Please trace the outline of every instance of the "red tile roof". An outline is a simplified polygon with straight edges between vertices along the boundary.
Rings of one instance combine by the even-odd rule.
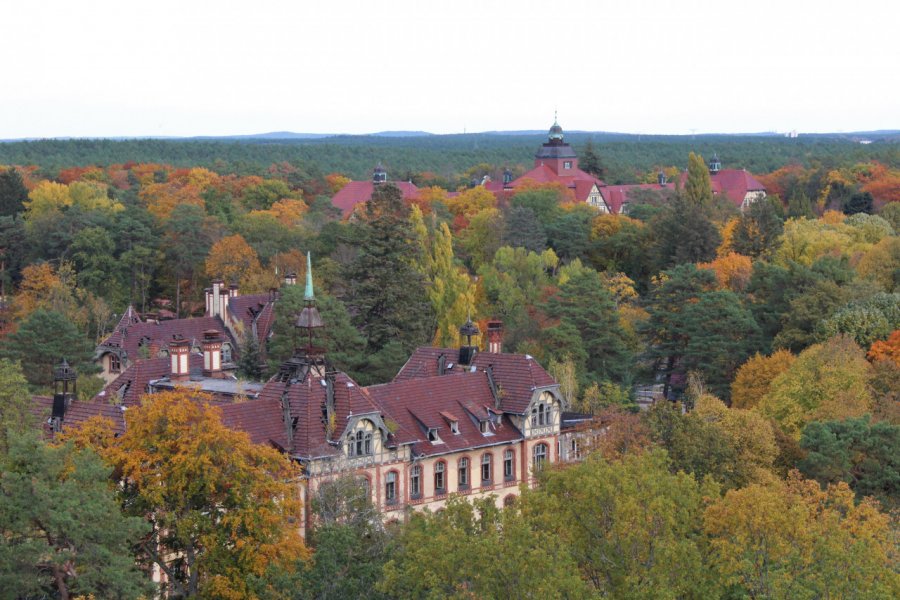
[[[522,435],[507,417],[497,416],[497,422],[491,426],[489,435],[481,434],[479,422],[488,418],[488,409],[495,405],[487,375],[484,371],[451,373],[447,375],[422,378],[416,378],[368,387],[367,391],[387,416],[399,425],[398,443],[413,443],[414,454],[434,455],[508,442],[520,439]],[[444,415],[449,412],[458,416],[458,433],[453,433]],[[439,441],[428,441],[428,429],[436,429]]]
[[[600,188],[601,195],[606,203],[611,213],[616,214],[621,213],[623,205],[629,202],[629,193],[635,190],[648,190],[653,191],[674,190],[674,184],[669,183],[662,185],[655,183],[653,184],[634,184],[607,186]]]
[[[522,184],[527,180],[531,180],[537,183],[560,183],[572,190],[577,201],[586,202],[593,185],[602,186],[606,185],[603,181],[577,168],[565,175],[559,175],[546,164],[542,164],[527,172],[512,182],[509,186],[514,189]]]
[[[479,352],[472,363],[476,370],[482,371],[490,367],[501,396],[502,411],[523,414],[530,402],[535,388],[556,385],[553,379],[530,355],[500,353]],[[420,347],[413,354],[394,379],[395,382],[438,376],[439,359],[442,354],[445,358],[445,373],[455,373],[471,370],[471,367],[461,367],[457,363],[459,349],[424,347]]]
[[[332,203],[335,207],[340,208],[344,217],[347,217],[353,210],[358,203],[367,202],[371,199],[375,184],[371,181],[352,181],[347,184],[332,197]],[[415,198],[418,194],[418,188],[410,182],[406,182],[396,181],[391,183],[399,188],[402,194],[403,199]]]
[[[252,442],[258,444],[272,444],[283,450],[287,450],[287,434],[283,419],[280,401],[272,398],[261,399],[224,405],[220,407],[223,423],[230,428],[244,431],[249,434]]]
[[[125,423],[124,416],[126,411],[125,407],[117,406],[108,403],[92,401],[86,402],[74,400],[67,409],[62,422],[63,429],[79,426],[92,417],[99,416],[112,420],[114,433],[118,435],[125,431]],[[51,438],[53,434],[49,421],[52,415],[53,399],[49,397],[35,396],[32,400],[31,411],[38,419],[45,436]]]
[[[97,350],[98,357],[112,349],[122,349],[129,361],[136,362],[140,357],[140,348],[154,346],[160,350],[168,348],[168,344],[176,334],[190,341],[193,345],[200,345],[204,331],[213,330],[224,336],[233,347],[233,355],[237,355],[239,348],[234,338],[219,317],[202,317],[168,320],[156,322],[144,322],[131,320],[126,323],[123,318],[113,332],[99,346]]]

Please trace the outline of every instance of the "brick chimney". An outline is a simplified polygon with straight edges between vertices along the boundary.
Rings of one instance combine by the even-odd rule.
[[[297,281],[297,276],[296,272],[290,272],[284,275],[284,285],[296,285]]]
[[[221,351],[223,339],[217,330],[211,329],[204,331],[201,346],[203,354],[203,375],[207,377],[218,377],[222,375],[221,360]]]
[[[234,283],[233,283],[228,287],[229,297],[235,298],[234,297],[239,297],[239,288],[238,284]]]
[[[169,343],[169,349],[171,365],[170,372],[170,379],[175,380],[183,380],[189,378],[189,355],[191,347],[190,341],[181,336],[176,334]]]
[[[487,346],[487,351],[491,353],[502,353],[502,321],[497,319],[493,319],[486,322]]]
[[[218,300],[218,311],[216,314],[221,317],[222,321],[227,324],[228,314],[228,305],[230,297],[230,290],[224,287],[219,291]]]

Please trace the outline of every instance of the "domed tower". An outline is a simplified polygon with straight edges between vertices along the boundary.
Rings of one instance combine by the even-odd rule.
[[[554,122],[548,133],[548,141],[542,145],[535,157],[535,167],[545,165],[551,169],[558,175],[573,175],[578,168],[578,158],[571,146],[565,143],[563,130],[555,117]]]
[[[386,171],[382,165],[378,164],[375,168],[373,172],[373,183],[377,185],[378,184],[387,182],[387,175]]]
[[[716,152],[714,152],[713,156],[710,160],[708,164],[710,174],[713,175],[717,174],[721,170],[722,166]]]

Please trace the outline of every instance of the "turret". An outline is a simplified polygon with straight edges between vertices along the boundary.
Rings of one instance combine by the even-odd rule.
[[[54,432],[59,432],[66,413],[69,407],[77,394],[77,371],[69,365],[64,357],[61,362],[53,371],[54,383],[54,390],[53,403],[51,417],[51,427]]]
[[[466,341],[460,348],[458,360],[458,365],[465,366],[471,364],[477,352],[477,346],[472,344],[472,337],[479,335],[480,332],[477,326],[469,318],[465,324],[459,330],[461,337],[465,337]]]
[[[383,166],[379,164],[375,168],[373,172],[373,183],[377,185],[383,183],[387,181],[387,174]]]
[[[708,164],[710,174],[713,175],[717,174],[721,170],[722,166],[716,152],[714,152],[713,156],[710,160]]]

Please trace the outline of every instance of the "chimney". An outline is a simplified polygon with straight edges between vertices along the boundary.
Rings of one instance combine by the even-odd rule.
[[[177,333],[169,343],[170,362],[171,366],[170,371],[170,379],[175,380],[183,380],[189,378],[189,355],[191,346],[190,341],[179,335]]]
[[[229,297],[230,297],[234,298],[239,296],[239,288],[238,284],[234,283],[232,283],[229,287],[228,289],[229,293]]]
[[[297,276],[296,272],[288,272],[284,277],[284,285],[296,285],[297,281]]]
[[[228,304],[230,297],[230,290],[223,287],[219,292],[218,299],[219,306],[217,314],[221,317],[222,321],[227,324],[228,312]]]
[[[77,394],[77,373],[74,368],[70,367],[64,357],[53,371],[54,383],[54,394],[50,424],[54,433],[58,433],[61,429],[65,414]]]
[[[487,350],[491,353],[502,353],[502,321],[497,319],[493,319],[488,321],[486,325],[487,329],[487,335],[488,343]]]
[[[219,315],[221,306],[219,299],[223,286],[223,280],[217,279],[212,281],[211,293],[207,302],[207,315],[211,317]]]
[[[212,329],[204,331],[201,344],[203,355],[203,375],[207,377],[220,377],[222,372],[221,363],[221,350],[223,339],[217,330]]]
[[[661,186],[665,186],[667,183],[667,177],[664,171],[660,170],[658,173],[658,184]]]

